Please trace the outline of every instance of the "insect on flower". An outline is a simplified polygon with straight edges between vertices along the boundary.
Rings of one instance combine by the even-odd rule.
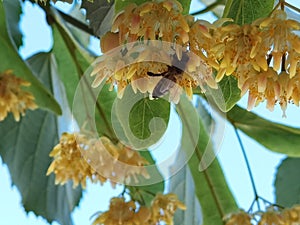
[[[173,61],[171,66],[166,66],[168,67],[167,71],[158,74],[154,73],[148,71],[147,74],[152,77],[161,76],[162,78],[153,89],[152,97],[154,98],[158,98],[163,96],[173,87],[174,87],[177,82],[177,79],[181,78],[184,72],[184,69],[189,58],[187,54],[183,54],[182,59],[179,61],[176,55],[174,56]]]

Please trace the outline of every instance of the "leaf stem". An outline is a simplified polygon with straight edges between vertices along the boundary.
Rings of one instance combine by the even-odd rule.
[[[294,10],[299,13],[300,13],[300,9],[286,2],[284,2],[284,5],[292,9],[293,10]]]
[[[250,179],[252,187],[255,197],[254,201],[256,201],[258,209],[259,211],[260,209],[259,196],[257,190],[254,180],[254,179],[248,158],[243,144],[241,138],[235,125],[233,123],[234,130],[238,140],[239,144],[241,148],[244,159],[246,164]],[[251,209],[253,205],[253,203],[252,202]]]
[[[85,32],[93,36],[97,37],[94,33],[92,29],[86,24],[82,22],[67,14],[60,10],[55,7],[55,8],[60,15],[65,21],[79,29],[80,29]]]

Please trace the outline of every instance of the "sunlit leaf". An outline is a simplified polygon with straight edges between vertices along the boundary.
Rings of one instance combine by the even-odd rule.
[[[217,105],[223,112],[227,112],[228,111],[240,100],[241,96],[241,92],[237,85],[237,80],[231,76],[226,76],[218,83],[219,87],[220,88],[216,89],[209,88],[207,93],[206,94],[211,96]]]
[[[300,169],[300,159],[298,158],[285,158],[287,159],[283,160],[277,171],[275,183],[276,192],[276,203],[284,207],[292,207],[293,205],[300,204],[300,181],[299,183],[300,177],[299,171]]]
[[[284,154],[291,157],[300,157],[300,152],[299,148],[300,144],[300,129],[287,126],[270,121],[237,106],[236,106],[227,113],[227,119],[236,127],[242,131],[247,135],[255,140],[270,150],[276,152]]]
[[[1,61],[0,66],[0,71],[2,72],[6,70],[12,70],[15,75],[31,83],[31,86],[26,89],[31,92],[35,96],[35,100],[39,107],[45,109],[49,109],[58,114],[61,114],[61,110],[59,104],[55,100],[50,92],[46,90],[39,80],[34,76],[32,72],[18,54],[16,49],[11,42],[7,32],[7,29],[5,21],[5,15],[3,3],[4,2],[0,1],[0,31],[1,29],[0,38],[0,47],[1,45],[0,57]]]
[[[42,216],[50,222],[55,220],[62,224],[71,225],[72,222],[70,214],[81,198],[82,191],[79,187],[75,189],[72,188],[72,183],[68,183],[63,186],[57,186],[54,182],[54,175],[46,176],[47,169],[51,162],[49,154],[52,149],[58,142],[58,128],[57,117],[50,112],[39,110],[34,111],[29,111],[17,124],[10,115],[5,121],[0,123],[0,154],[5,164],[7,164],[11,175],[13,184],[16,185],[22,196],[22,203],[26,211],[33,211],[37,216]],[[34,56],[29,59],[29,63],[34,66],[32,68],[38,75],[48,89],[59,85],[54,77],[56,74],[55,65],[51,59],[51,54],[43,53]]]
[[[262,17],[266,17],[270,13],[273,8],[274,4],[274,0],[228,0],[225,6],[223,17],[230,18],[234,19],[235,23],[242,25],[244,24],[248,24],[257,19]]]
[[[134,93],[131,87],[127,87],[122,98],[116,100],[113,110],[113,114],[114,128],[117,133],[119,139],[124,140],[131,146],[135,146],[133,147],[139,149],[147,148],[156,143],[161,139],[166,130],[169,119],[170,110],[170,106],[169,102],[163,99],[150,100],[147,94],[138,93]]]
[[[170,187],[168,192],[175,193],[178,197],[178,199],[184,203],[187,207],[187,209],[183,211],[181,210],[177,210],[174,216],[174,224],[187,225],[202,225],[202,220],[201,209],[198,198],[195,198],[195,186],[190,170],[188,166],[184,166],[178,173],[171,177],[170,182]],[[180,163],[181,158],[177,158],[174,167],[176,168],[178,163]],[[170,171],[173,172],[173,167],[171,167]]]
[[[150,137],[151,133],[150,128],[149,128],[151,120],[155,118],[155,117],[159,117],[163,119],[164,123],[167,124],[169,119],[170,105],[166,100],[160,99],[154,101],[149,99],[150,98],[144,98],[135,103],[135,104],[132,108],[129,117],[129,121],[130,127],[132,131],[135,136],[141,139],[145,139],[149,137]],[[157,124],[153,124],[153,126],[152,130],[160,130],[158,126],[160,126]],[[161,130],[162,134],[164,133],[164,130]]]
[[[212,162],[207,162],[203,157],[208,150],[212,154],[214,153],[212,143],[210,142],[210,138],[203,123],[191,103],[185,98],[181,98],[181,100],[177,107],[177,111],[182,121],[183,133],[181,144],[181,149],[183,149],[182,157],[187,154],[187,149],[195,148],[195,149],[188,163],[193,178],[195,183],[195,193],[201,205],[203,218],[203,225],[223,225],[223,218],[226,214],[237,210],[237,205],[228,186],[221,168],[216,157]],[[203,166],[207,169],[202,170]]]
[[[23,41],[22,40],[22,34],[20,30],[19,24],[20,20],[20,15],[21,17],[22,11],[21,4],[19,0],[4,0],[3,3],[8,31],[8,32],[16,46],[18,48],[22,45]]]

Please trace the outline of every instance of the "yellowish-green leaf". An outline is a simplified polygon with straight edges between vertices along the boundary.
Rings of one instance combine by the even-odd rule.
[[[203,218],[203,225],[223,225],[223,217],[229,213],[237,210],[237,205],[233,196],[228,186],[221,168],[216,157],[212,162],[207,162],[201,157],[208,151],[212,154],[214,153],[212,143],[202,120],[201,120],[192,104],[184,97],[182,97],[180,102],[177,107],[177,111],[182,121],[183,132],[181,144],[181,149],[185,150],[185,156],[187,149],[195,148],[195,149],[188,163],[193,178],[195,183],[195,193],[201,205]],[[203,165],[207,169],[203,170]]]
[[[226,3],[223,15],[224,18],[230,18],[234,19],[235,23],[242,25],[244,24],[248,24],[255,20],[259,18],[268,16],[271,11],[273,8],[274,4],[274,0],[228,0]]]
[[[241,92],[237,85],[237,81],[234,77],[230,76],[225,76],[218,84],[219,88],[217,89],[208,88],[208,90],[206,94],[207,96],[211,96],[214,101],[216,104],[221,110],[221,111],[226,112],[228,111],[240,100],[241,96]]]
[[[300,144],[300,128],[296,128],[284,125],[270,121],[237,106],[236,106],[227,113],[227,119],[236,127],[247,135],[255,140],[270,150],[276,152],[284,154],[291,157],[300,157],[300,152],[299,148]]]

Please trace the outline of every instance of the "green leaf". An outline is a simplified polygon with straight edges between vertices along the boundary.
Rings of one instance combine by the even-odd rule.
[[[299,172],[300,168],[300,159],[298,158],[286,158],[286,159],[282,161],[281,165],[278,167],[276,177],[275,183],[276,193],[275,191],[276,197],[276,203],[282,206],[287,207],[292,207],[293,205],[300,204],[300,176]]]
[[[50,112],[39,110],[30,111],[23,117],[19,123],[16,123],[11,115],[4,121],[0,123],[0,153],[3,160],[8,166],[13,182],[17,187],[21,193],[22,199],[22,203],[26,211],[33,211],[36,215],[43,216],[49,223],[55,220],[64,225],[71,225],[72,222],[70,214],[81,198],[82,191],[79,187],[75,189],[72,188],[72,183],[68,183],[63,186],[59,186],[55,185],[55,179],[54,175],[46,176],[46,173],[51,161],[49,154],[52,149],[58,142],[58,128],[57,117]],[[60,84],[54,82],[56,73],[53,61],[52,62],[51,54],[43,53],[34,56],[29,59],[29,63],[33,65],[32,69],[39,74],[39,77],[49,89]]]
[[[276,152],[284,154],[291,157],[300,157],[300,153],[299,149],[300,143],[300,129],[287,126],[264,119],[261,117],[237,106],[236,106],[227,113],[227,119],[236,127],[242,131],[247,135],[255,140],[270,150]]]
[[[241,92],[237,85],[237,81],[234,77],[230,76],[226,76],[218,83],[219,87],[218,89],[213,89],[208,87],[208,90],[206,94],[207,96],[211,96],[214,101],[219,108],[224,112],[228,111],[240,100],[241,96]]]
[[[129,115],[129,122],[132,133],[137,137],[143,140],[149,138],[151,134],[151,130],[160,130],[162,136],[165,131],[160,129],[160,124],[156,123],[152,124],[152,127],[150,131],[150,123],[152,119],[157,117],[162,118],[165,124],[167,124],[169,120],[170,110],[170,106],[169,102],[163,99],[151,100],[148,98],[143,98],[134,104]]]
[[[85,50],[81,48],[61,19],[55,14],[56,23],[52,24],[54,43],[52,51],[54,53],[57,63],[59,75],[66,89],[67,97],[69,104],[73,111],[75,118],[79,125],[81,127],[88,122],[90,126],[93,126],[93,121],[89,120],[95,116],[96,127],[100,136],[104,135],[114,140],[116,140],[111,123],[111,113],[112,105],[116,97],[116,93],[113,91],[108,91],[109,88],[106,84],[101,90],[92,88],[91,85],[94,78],[90,77],[91,68],[90,66],[94,58],[89,55]],[[94,111],[94,105],[96,109],[96,114]]]
[[[93,30],[95,35],[99,37],[103,35],[108,31],[110,31],[112,25],[112,21],[114,16],[114,8],[113,6],[114,2],[113,0],[109,1],[105,0],[92,0],[94,1],[87,0],[83,0],[82,3],[81,7],[85,9],[86,9],[87,20],[88,19],[90,23],[90,26]]]
[[[130,85],[126,87],[124,94],[122,99],[116,99],[113,110],[113,121],[114,129],[119,139],[125,141],[129,145],[136,149],[142,149],[147,148],[156,143],[161,139],[166,130],[169,119],[170,110],[170,106],[169,102],[163,99],[150,100],[147,94],[143,94],[139,92],[134,93]]]
[[[135,3],[137,5],[142,5],[140,4],[150,1],[148,0],[116,0],[115,3],[115,12],[117,13],[124,9],[126,6],[132,3]],[[183,8],[183,14],[186,15],[189,13],[190,8],[191,0],[178,0],[178,2],[180,2]]]
[[[39,80],[34,76],[32,72],[18,54],[9,37],[7,32],[7,28],[5,22],[5,18],[3,2],[0,0],[0,28],[1,32],[0,37],[0,47],[1,45],[0,56],[1,60],[0,67],[0,73],[6,70],[12,70],[15,75],[31,83],[31,85],[26,89],[34,95],[35,100],[39,107],[45,109],[49,109],[58,114],[61,114],[61,110],[59,104],[55,100],[50,92],[46,90]]]
[[[274,0],[228,0],[226,3],[223,16],[225,18],[230,18],[234,19],[235,23],[242,25],[244,24],[248,24],[255,20],[259,18],[268,16],[271,11],[272,11],[274,4]]]
[[[177,107],[177,111],[182,121],[183,133],[181,143],[181,148],[184,152],[181,151],[181,157],[191,157],[188,163],[190,169],[195,183],[195,193],[201,205],[203,218],[203,225],[222,225],[223,221],[222,219],[226,214],[237,210],[237,205],[228,186],[221,168],[216,157],[212,162],[208,155],[214,154],[213,147],[203,122],[195,110],[192,104],[184,97],[183,97]],[[194,152],[188,152],[192,150]]]
[[[20,15],[22,14],[22,10],[20,1],[18,0],[4,0],[3,3],[8,31],[8,32],[16,46],[18,48],[22,45],[23,41],[22,40],[22,34],[19,27]]]
[[[146,168],[148,172],[153,179],[154,176],[157,180],[161,180],[161,182],[159,182],[152,184],[148,184],[149,182],[147,179],[142,176],[138,176],[138,183],[141,184],[147,184],[149,185],[133,186],[127,186],[127,187],[130,191],[130,195],[132,199],[137,201],[141,204],[143,205],[150,206],[153,199],[156,193],[163,193],[164,191],[164,181],[162,176],[156,166],[151,168],[150,170],[147,166]],[[155,165],[155,161],[153,160],[152,156],[149,151],[140,151],[139,153],[148,161],[150,165]]]
[[[184,166],[178,173],[171,177],[170,181],[170,185],[169,192],[175,193],[178,197],[178,199],[184,203],[187,207],[187,209],[183,211],[184,210],[177,210],[174,216],[174,224],[187,225],[198,225],[202,224],[202,220],[201,209],[198,198],[195,198],[195,184],[188,166]],[[178,157],[174,166],[171,167],[171,172],[176,169],[182,158]]]

